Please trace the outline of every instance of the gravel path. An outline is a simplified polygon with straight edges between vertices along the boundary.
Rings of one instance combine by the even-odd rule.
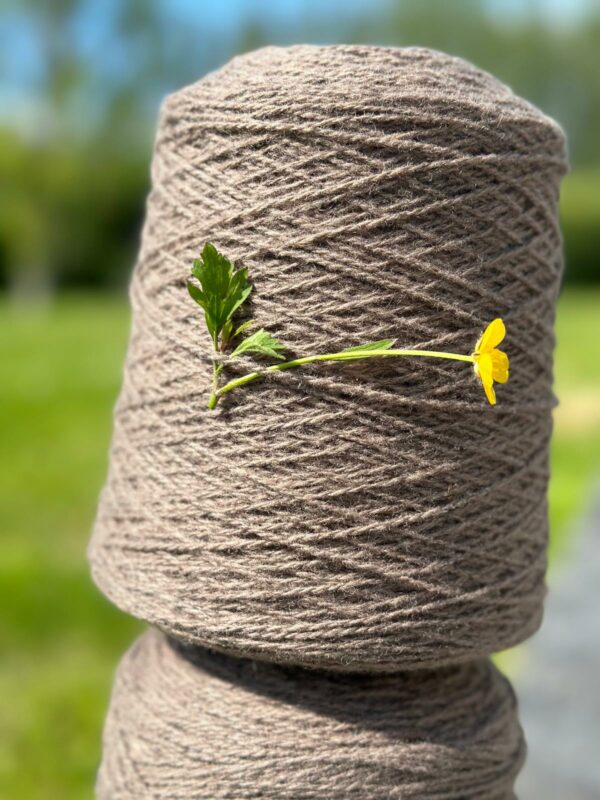
[[[543,628],[524,650],[524,660],[513,682],[519,697],[521,718],[528,744],[529,753],[526,765],[517,785],[518,800],[600,800],[600,502],[599,498],[584,524],[564,566],[551,577]]]

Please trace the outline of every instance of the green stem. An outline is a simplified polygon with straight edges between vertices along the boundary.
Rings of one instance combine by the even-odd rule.
[[[352,361],[384,357],[398,357],[402,356],[438,358],[461,361],[475,364],[473,356],[435,351],[392,349],[375,350],[346,352],[342,351],[337,353],[311,355],[272,365],[261,371],[252,372],[230,381],[218,390],[213,380],[213,390],[208,404],[210,409],[214,409],[220,397],[236,388],[251,382],[263,376],[265,373],[283,371],[316,362],[341,361]]]
[[[212,410],[216,407],[218,400],[218,387],[219,379],[222,368],[213,357],[212,365],[213,369],[212,374],[212,388],[208,403],[208,408]],[[219,343],[217,334],[214,334],[213,339],[214,352],[219,353]]]

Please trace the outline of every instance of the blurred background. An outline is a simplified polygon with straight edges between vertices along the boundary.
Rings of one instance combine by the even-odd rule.
[[[552,528],[550,583],[553,589],[544,628],[533,642],[499,659],[518,687],[531,754],[520,798],[586,800],[600,797],[597,746],[600,736],[600,645],[597,632],[600,506],[594,505],[600,473],[600,4],[594,0],[328,0],[18,0],[0,0],[0,527],[2,542],[0,579],[0,797],[14,799],[90,798],[100,750],[100,733],[114,667],[139,626],[109,606],[92,586],[84,554],[97,496],[105,474],[112,408],[118,388],[128,329],[126,286],[138,244],[158,105],[164,94],[203,75],[235,54],[266,44],[355,42],[429,46],[462,56],[497,76],[558,120],[568,132],[573,173],[564,181],[561,206],[567,265],[558,316],[556,378],[561,404],[556,415],[550,507]]]

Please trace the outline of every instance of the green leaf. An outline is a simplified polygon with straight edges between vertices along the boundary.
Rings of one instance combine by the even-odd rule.
[[[348,348],[338,352],[345,353],[357,353],[366,351],[381,350],[387,350],[392,348],[396,340],[389,339],[385,339]]]
[[[285,346],[277,339],[265,330],[261,328],[250,336],[242,341],[235,349],[231,355],[235,357],[239,356],[245,353],[251,353],[271,357],[280,360],[285,360],[283,353]]]
[[[226,347],[232,335],[233,323],[231,319],[228,319],[224,325],[221,333],[221,337],[222,349]]]
[[[213,339],[218,338],[225,327],[239,307],[246,301],[252,291],[252,287],[248,280],[247,269],[234,270],[232,263],[211,244],[207,242],[203,247],[201,258],[193,261],[192,276],[199,281],[201,289],[192,283],[188,283],[188,290],[192,298],[204,309],[207,327]],[[229,326],[227,339],[231,332],[231,326]]]
[[[251,325],[254,323],[254,319],[250,319],[240,325],[236,330],[233,335],[235,338],[239,335]]]
[[[195,301],[199,305],[203,308],[205,308],[205,297],[202,291],[194,284],[189,280],[187,284],[188,291],[190,295]]]

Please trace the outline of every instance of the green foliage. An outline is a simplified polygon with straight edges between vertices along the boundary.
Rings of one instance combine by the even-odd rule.
[[[212,340],[215,352],[226,352],[231,340],[246,331],[254,320],[249,320],[243,323],[233,332],[233,318],[235,314],[249,298],[253,288],[248,279],[248,274],[245,268],[235,270],[230,260],[218,251],[215,246],[207,242],[203,247],[201,258],[193,262],[192,275],[200,284],[200,288],[190,280],[187,285],[188,291],[193,300],[204,310],[207,329]],[[235,357],[245,353],[270,357],[279,360],[283,360],[284,345],[263,328],[241,341],[231,355]],[[213,373],[212,388],[208,403],[209,409],[214,409],[217,403],[220,378],[224,367],[213,357]]]
[[[385,339],[377,341],[347,348],[338,352],[345,353],[354,353],[359,354],[366,351],[387,350],[393,347],[395,340],[391,339]]]
[[[222,349],[226,346],[231,335],[233,315],[248,298],[252,290],[246,269],[234,270],[232,263],[211,244],[207,242],[204,246],[200,259],[194,261],[191,274],[199,281],[201,289],[189,280],[188,289],[190,296],[204,309],[207,328],[217,350],[220,341]]]
[[[239,336],[239,335],[254,323],[254,319],[249,319],[240,325],[235,331],[233,335],[235,337]]]
[[[28,293],[30,289],[59,288],[76,285],[81,286],[124,287],[135,257],[148,182],[147,156],[142,147],[127,153],[108,152],[106,145],[95,143],[87,146],[80,142],[53,143],[44,139],[35,145],[21,141],[16,135],[0,129],[0,170],[4,192],[0,192],[0,286],[10,286]]]
[[[600,170],[590,170],[569,175],[564,180],[561,191],[561,222],[564,240],[565,259],[566,265],[565,282],[570,283],[588,284],[600,282]]]
[[[232,357],[236,357],[246,353],[250,353],[269,357],[284,361],[284,354],[285,346],[277,339],[270,334],[265,329],[261,328],[250,336],[242,340],[232,353]]]

